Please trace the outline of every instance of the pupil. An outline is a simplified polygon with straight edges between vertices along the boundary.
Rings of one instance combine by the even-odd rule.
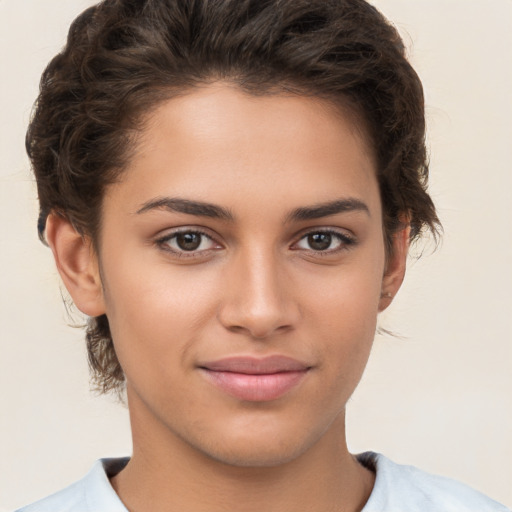
[[[315,250],[324,250],[328,249],[331,244],[332,236],[328,233],[316,233],[308,236],[308,243],[311,248]]]
[[[200,246],[201,240],[201,235],[197,233],[182,233],[177,235],[176,241],[181,250],[190,251],[196,250]]]

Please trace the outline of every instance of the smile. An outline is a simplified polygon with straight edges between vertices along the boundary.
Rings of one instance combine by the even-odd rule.
[[[285,356],[273,356],[262,359],[247,357],[233,357],[203,364],[200,368],[206,378],[215,386],[224,392],[238,399],[248,401],[267,401],[276,400],[300,384],[307,374],[311,367]]]

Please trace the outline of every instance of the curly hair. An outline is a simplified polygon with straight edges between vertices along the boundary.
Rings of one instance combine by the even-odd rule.
[[[46,219],[50,212],[66,216],[81,235],[89,236],[95,245],[101,225],[101,206],[105,188],[116,180],[129,159],[134,135],[140,130],[144,117],[163,101],[200,85],[218,80],[230,81],[250,94],[259,95],[285,91],[321,97],[355,111],[374,147],[383,209],[383,227],[387,250],[404,214],[411,224],[411,241],[427,229],[436,234],[439,224],[434,205],[427,191],[428,166],[425,138],[424,102],[421,82],[406,58],[403,42],[394,27],[372,6],[362,0],[105,0],[83,12],[72,24],[65,47],[49,64],[42,76],[39,94],[27,134],[26,145],[36,179],[40,204],[39,234],[43,242]],[[124,385],[124,375],[116,356],[107,317],[89,318],[86,337],[92,380],[100,392],[121,391]]]

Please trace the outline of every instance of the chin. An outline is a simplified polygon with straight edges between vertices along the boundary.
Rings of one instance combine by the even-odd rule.
[[[214,449],[208,451],[207,455],[212,459],[225,465],[240,468],[265,468],[281,466],[294,460],[300,456],[306,449],[306,448],[289,445],[277,442],[267,442],[263,443],[250,443],[243,446],[238,446],[238,444],[221,447],[218,446]]]
[[[275,424],[273,430],[269,424],[263,425],[257,423],[250,428],[238,429],[234,431],[230,429],[222,435],[216,435],[215,438],[197,440],[194,447],[211,459],[229,466],[253,468],[276,467],[290,462],[299,457],[313,445],[318,437],[314,432],[301,429],[295,424],[295,428],[277,428],[280,426]]]

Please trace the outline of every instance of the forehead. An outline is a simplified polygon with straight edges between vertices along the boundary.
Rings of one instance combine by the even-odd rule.
[[[146,117],[140,149],[151,150],[158,131],[163,137],[174,136],[185,138],[192,144],[202,136],[210,138],[210,142],[214,139],[239,140],[251,138],[255,142],[268,143],[278,130],[282,137],[291,140],[307,139],[309,148],[316,143],[320,146],[334,142],[337,137],[339,143],[341,135],[343,138],[358,139],[365,157],[374,158],[374,148],[363,118],[358,109],[348,98],[326,99],[316,96],[285,92],[278,89],[262,94],[250,94],[231,82],[213,82],[190,90],[186,93],[164,102]]]
[[[324,202],[344,195],[365,196],[372,192],[365,202],[378,202],[374,159],[366,137],[352,114],[326,100],[303,96],[279,94],[252,96],[231,85],[216,83],[164,102],[147,118],[139,138],[137,148],[120,180],[127,198],[142,200],[158,195],[177,196],[212,201],[233,205],[237,197],[256,199],[262,204],[277,200],[283,204],[289,202],[290,208],[297,207],[293,203],[305,203]]]

